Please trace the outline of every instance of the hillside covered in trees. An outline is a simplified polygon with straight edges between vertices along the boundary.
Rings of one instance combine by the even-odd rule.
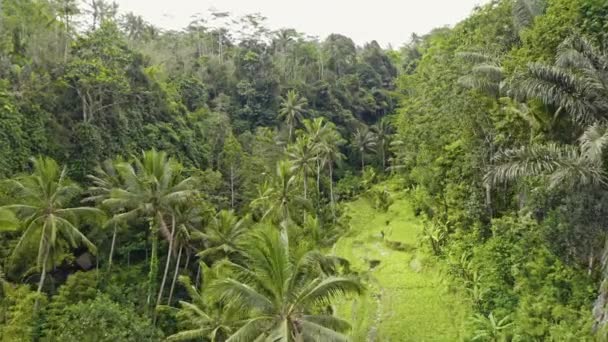
[[[462,23],[414,36],[400,49],[384,49],[375,41],[359,46],[340,33],[318,39],[292,29],[270,30],[260,15],[237,17],[219,10],[196,18],[182,31],[161,30],[132,13],[121,15],[113,2],[101,0],[3,0],[0,4],[0,341],[608,341],[608,271],[606,147],[608,143],[608,4],[603,0],[496,0],[477,8]]]

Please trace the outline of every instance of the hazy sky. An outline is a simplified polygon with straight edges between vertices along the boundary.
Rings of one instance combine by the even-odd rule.
[[[487,3],[488,0],[279,0],[115,0],[123,12],[131,11],[142,16],[148,21],[163,28],[172,29],[181,29],[189,23],[193,15],[197,13],[206,14],[211,7],[223,11],[228,11],[235,15],[241,15],[251,13],[260,13],[268,18],[268,26],[272,29],[290,27],[305,33],[323,38],[331,33],[340,33],[351,37],[358,45],[374,39],[385,46],[390,42],[395,48],[408,41],[413,32],[423,34],[438,26],[452,25],[469,15],[476,5]]]

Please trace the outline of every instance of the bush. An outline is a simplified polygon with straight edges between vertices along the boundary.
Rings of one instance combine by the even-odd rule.
[[[99,295],[94,300],[80,303],[66,307],[58,320],[60,329],[57,333],[56,341],[69,342],[82,342],[86,341],[105,342],[117,342],[161,341],[161,335],[149,319],[139,316],[130,306],[121,306],[104,295]]]

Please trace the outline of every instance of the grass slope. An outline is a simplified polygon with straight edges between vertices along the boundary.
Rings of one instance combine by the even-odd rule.
[[[394,203],[386,213],[376,211],[364,197],[348,204],[349,214],[352,218],[350,231],[335,244],[334,253],[351,261],[352,268],[368,280],[368,290],[364,295],[353,301],[346,301],[337,305],[338,314],[352,323],[353,329],[351,334],[353,341],[459,341],[462,325],[468,313],[467,306],[456,293],[448,293],[440,275],[440,265],[435,263],[419,248],[422,226],[405,198],[396,198]],[[405,251],[398,251],[387,247],[387,240],[400,242]],[[384,231],[386,235],[383,241],[380,231]]]

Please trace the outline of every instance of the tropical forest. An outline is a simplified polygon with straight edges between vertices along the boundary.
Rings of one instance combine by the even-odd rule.
[[[192,341],[206,342],[461,341],[608,341],[608,172],[608,63],[608,3],[604,0],[488,0],[477,6],[460,22],[415,34],[401,46],[384,46],[374,40],[361,44],[338,32],[320,38],[292,28],[273,29],[262,14],[237,15],[216,10],[194,16],[181,31],[162,28],[108,0],[1,0],[0,5],[0,341],[85,342]]]

